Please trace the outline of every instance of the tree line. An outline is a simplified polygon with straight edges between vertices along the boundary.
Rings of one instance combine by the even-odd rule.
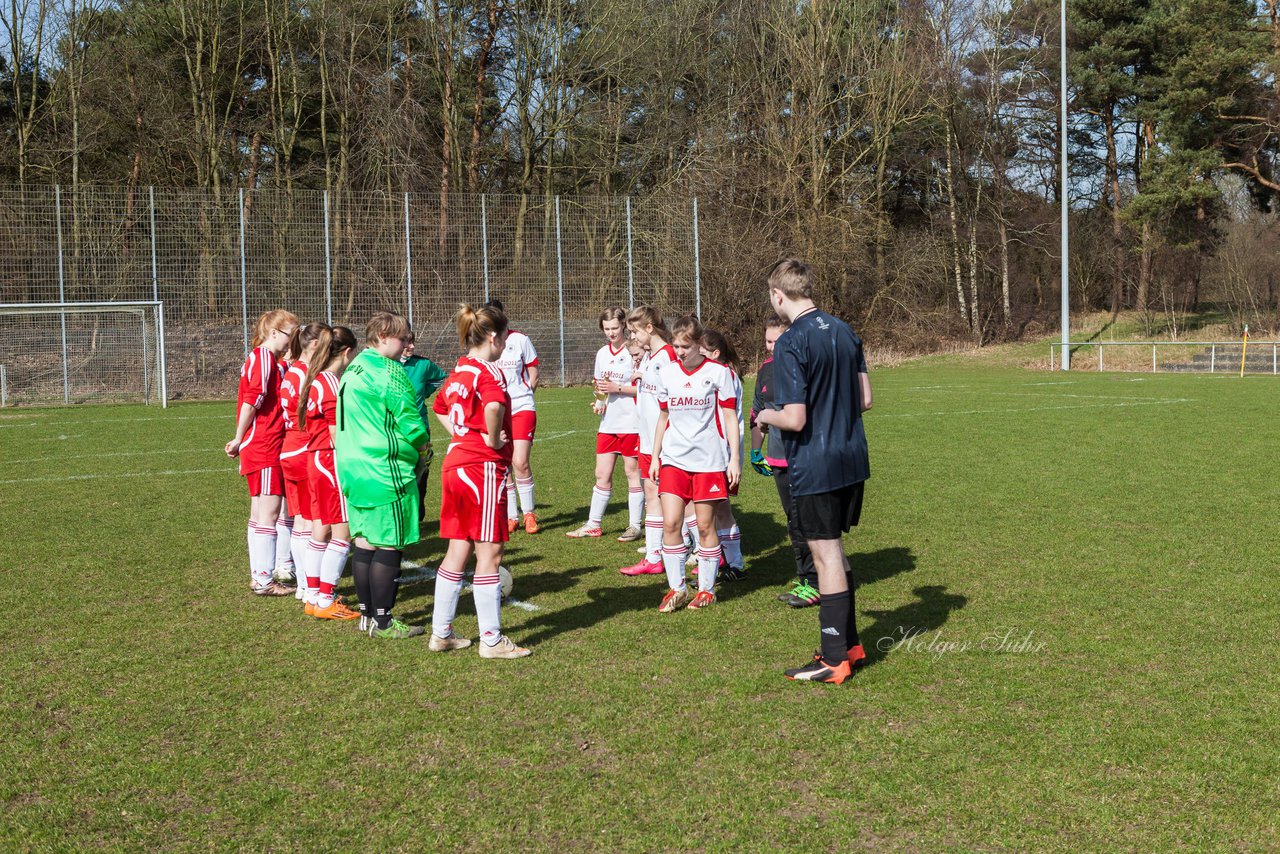
[[[761,273],[783,252],[815,261],[825,300],[881,339],[919,345],[954,336],[982,342],[1014,337],[1054,321],[1057,315],[1059,163],[1058,2],[1047,0],[476,0],[4,0],[0,16],[0,179],[23,188],[54,183],[297,191],[364,192],[431,192],[438,201],[442,245],[456,194],[698,196],[706,311],[720,323],[748,323],[761,310]],[[1280,0],[1070,0],[1068,15],[1073,310],[1138,310],[1149,326],[1179,327],[1193,310],[1216,304],[1235,322],[1275,325],[1280,318],[1280,292],[1267,260],[1277,245],[1273,205],[1280,188]]]

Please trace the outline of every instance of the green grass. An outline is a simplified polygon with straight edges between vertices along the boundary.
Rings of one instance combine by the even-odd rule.
[[[1275,848],[1280,845],[1280,694],[1274,674],[1280,645],[1275,508],[1275,379],[1028,372],[954,356],[877,372],[868,429],[873,472],[861,526],[847,538],[869,667],[844,687],[792,684],[780,676],[817,646],[816,611],[791,611],[773,599],[792,574],[773,485],[748,471],[738,506],[752,580],[724,587],[722,603],[704,612],[658,615],[661,579],[619,577],[616,568],[637,558],[632,544],[565,539],[589,499],[593,428],[585,390],[543,391],[534,461],[546,534],[516,537],[505,561],[516,573],[516,596],[540,610],[503,609],[506,631],[535,654],[519,662],[483,662],[471,651],[433,656],[423,642],[375,643],[351,628],[304,619],[293,600],[257,600],[246,593],[244,487],[220,449],[231,429],[230,404],[0,412],[0,560],[7,583],[0,587],[0,847],[477,850],[844,850],[862,848]],[[430,620],[431,584],[408,586],[396,610],[412,623]],[[1032,638],[1027,651],[994,651],[992,637]],[[456,626],[474,638],[475,615],[466,596]],[[441,543],[429,538],[412,555],[437,560]],[[606,529],[625,525],[625,504],[615,501]],[[925,632],[910,644],[892,644],[906,629]]]

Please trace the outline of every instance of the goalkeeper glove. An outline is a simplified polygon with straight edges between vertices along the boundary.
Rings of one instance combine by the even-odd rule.
[[[768,477],[772,477],[774,473],[772,468],[765,460],[761,449],[753,449],[750,454],[750,461],[752,466],[758,474]]]

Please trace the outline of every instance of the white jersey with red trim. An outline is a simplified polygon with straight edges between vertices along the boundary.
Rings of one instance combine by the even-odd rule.
[[[658,396],[658,372],[665,365],[678,361],[674,350],[668,343],[655,353],[646,353],[639,368],[641,375],[637,388],[637,403],[639,422],[639,449],[642,454],[651,455],[657,423],[661,409]]]
[[[658,397],[660,408],[668,413],[668,425],[663,441],[661,462],[693,473],[724,471],[728,465],[728,448],[723,428],[721,409],[736,410],[733,373],[726,365],[710,359],[706,359],[695,369],[689,372],[679,360],[663,366],[657,373],[659,385]]]
[[[599,433],[618,435],[639,433],[639,422],[637,408],[633,399],[620,393],[612,393],[607,396],[605,413],[601,419]],[[610,380],[625,386],[630,385],[635,372],[632,356],[624,343],[617,351],[607,344],[596,353],[593,377],[597,379]]]
[[[533,389],[529,385],[528,367],[538,367],[538,354],[529,337],[520,331],[511,330],[508,335],[505,349],[495,364],[502,370],[511,400],[512,414],[535,409]]]

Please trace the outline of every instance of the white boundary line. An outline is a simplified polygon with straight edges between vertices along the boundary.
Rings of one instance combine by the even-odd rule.
[[[234,419],[227,415],[210,415],[206,416],[156,416],[133,418],[83,419],[61,419],[46,421],[32,421],[11,424],[5,423],[0,423],[0,428],[50,426],[74,426],[82,424],[127,423],[157,421],[214,420],[222,420],[234,424]]]
[[[1124,407],[1152,405],[1168,405],[1194,402],[1193,399],[1180,398],[1176,399],[1168,399],[1113,403],[1079,404],[1071,404],[1060,406],[1049,406],[997,409],[980,409],[960,411],[948,411],[882,414],[878,418],[904,418],[983,414],[1012,413],[1091,408]]]
[[[421,561],[407,561],[402,564],[402,568],[421,570],[409,575],[402,575],[398,580],[398,584],[407,586],[436,579],[436,571],[429,568]],[[502,605],[509,605],[530,612],[540,611],[540,607],[535,604],[512,598],[502,599]],[[465,593],[471,590],[472,584],[466,583],[460,592]]]
[[[188,470],[167,470],[138,472],[81,474],[0,480],[0,485],[46,482],[79,481],[97,479],[105,479],[172,476],[215,473],[234,474],[239,476],[235,469],[224,467]]]
[[[222,449],[204,447],[200,448],[136,451],[113,452],[93,454],[59,455],[52,460],[48,457],[21,459],[0,459],[0,465],[6,464],[47,463],[75,459],[92,459],[114,457],[145,456],[156,455],[183,454],[223,454]]]

